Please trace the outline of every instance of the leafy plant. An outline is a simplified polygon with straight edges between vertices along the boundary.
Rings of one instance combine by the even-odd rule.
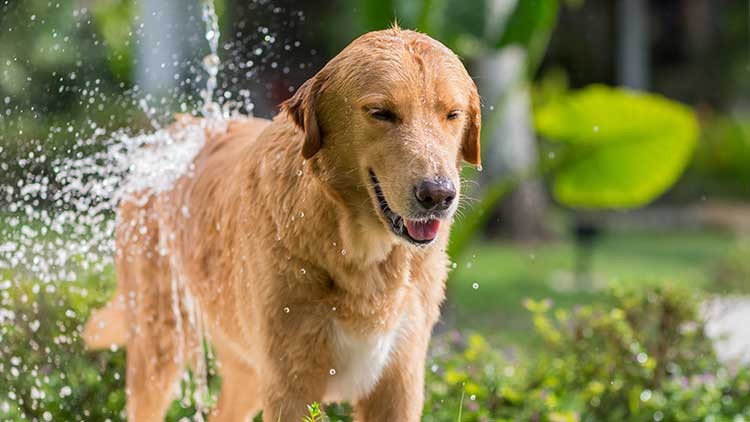
[[[571,309],[555,308],[549,300],[527,300],[525,304],[533,319],[539,347],[529,355],[494,349],[481,335],[453,332],[435,339],[427,366],[426,397],[423,421],[459,420],[463,421],[530,420],[568,421],[619,420],[694,420],[750,417],[750,368],[726,366],[717,360],[697,309],[701,298],[691,291],[671,286],[613,290],[603,303]],[[124,420],[124,355],[122,351],[86,352],[77,335],[87,314],[109,296],[103,285],[112,286],[109,273],[105,282],[93,276],[74,283],[39,284],[32,282],[10,281],[3,275],[0,290],[0,420]],[[183,380],[183,396],[172,404],[167,420],[176,420],[196,414],[196,404],[189,395],[195,388],[191,377]],[[351,406],[327,405],[325,415],[319,405],[311,405],[307,421],[351,421]],[[218,377],[211,377],[210,389],[214,395],[218,390]]]
[[[319,403],[314,403],[308,406],[308,410],[309,414],[303,418],[303,422],[323,422],[327,420],[324,415],[322,411]]]
[[[540,134],[556,144],[553,153],[555,158],[547,161],[554,194],[559,201],[568,206],[578,208],[631,208],[645,205],[661,194],[675,182],[689,162],[698,133],[697,120],[689,108],[657,95],[634,92],[597,85],[593,85],[583,90],[562,96],[540,107],[535,113],[535,126]]]
[[[120,421],[125,419],[125,355],[123,350],[90,351],[86,349],[79,335],[84,321],[91,311],[105,304],[114,286],[112,274],[110,270],[102,275],[90,275],[74,282],[45,283],[7,278],[0,273],[0,420],[34,420],[38,421],[59,420],[69,421],[102,420]],[[190,373],[180,382],[181,394],[168,410],[167,420],[174,421],[194,415],[201,409],[195,399],[196,384]],[[219,390],[218,377],[210,377],[210,390],[214,395]]]
[[[690,291],[670,286],[640,290],[622,289],[612,291],[608,303],[569,309],[556,308],[547,300],[525,302],[534,320],[535,334],[541,341],[538,352],[528,356],[503,355],[490,347],[483,338],[475,334],[466,337],[453,332],[434,345],[435,354],[428,368],[427,399],[424,421],[454,420],[457,406],[461,406],[464,421],[500,421],[523,420],[547,421],[714,420],[743,420],[750,415],[750,368],[724,366],[716,359],[698,312],[699,297]],[[469,398],[462,407],[460,397],[465,394]]]
[[[125,402],[124,383],[124,353],[120,351],[105,351],[94,354],[86,351],[78,335],[82,319],[95,307],[103,303],[104,297],[95,295],[94,283],[101,284],[99,280],[90,278],[77,283],[44,284],[32,282],[12,282],[1,277],[0,296],[0,420],[121,420],[123,416],[121,412]]]

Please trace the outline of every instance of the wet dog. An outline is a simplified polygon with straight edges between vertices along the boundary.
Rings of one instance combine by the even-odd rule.
[[[123,201],[119,209],[116,264],[119,291],[109,305],[92,316],[83,335],[92,348],[124,343],[127,349],[127,411],[131,421],[162,420],[181,372],[199,359],[202,329],[215,349],[222,382],[220,397],[212,416],[213,420],[244,421],[262,408],[266,421],[299,421],[309,403],[347,400],[353,404],[358,421],[418,421],[423,404],[425,358],[432,328],[439,316],[449,261],[445,251],[452,219],[459,202],[461,161],[480,164],[480,102],[475,84],[454,52],[424,34],[395,28],[365,34],[354,41],[300,88],[272,121],[250,118],[232,120],[221,133],[207,132],[206,144],[193,162],[191,173],[181,178],[171,190]]]

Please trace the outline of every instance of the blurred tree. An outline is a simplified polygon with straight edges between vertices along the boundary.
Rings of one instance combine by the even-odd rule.
[[[137,0],[138,12],[135,24],[136,43],[135,80],[142,93],[154,95],[174,95],[181,82],[191,75],[185,68],[202,57],[199,52],[207,51],[204,26],[201,19],[200,0]]]
[[[0,185],[15,186],[21,176],[33,173],[48,175],[53,171],[51,164],[55,157],[72,154],[77,139],[85,139],[97,128],[112,128],[121,126],[130,117],[128,124],[135,124],[126,111],[132,106],[129,98],[121,94],[131,86],[128,34],[132,10],[130,0],[93,2],[51,2],[44,0],[0,1],[0,120]],[[43,149],[47,165],[37,164],[39,168],[24,167],[25,159]]]
[[[647,12],[647,0],[618,0],[617,14],[618,18],[618,53],[617,57],[618,81],[620,85],[639,90],[646,90],[649,85],[649,47],[650,43],[648,14]]]

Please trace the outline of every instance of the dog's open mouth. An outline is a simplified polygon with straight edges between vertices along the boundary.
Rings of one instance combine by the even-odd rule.
[[[413,243],[423,245],[432,242],[437,236],[440,226],[440,220],[433,218],[415,220],[403,218],[392,210],[389,206],[385,198],[378,179],[373,171],[369,169],[369,174],[380,210],[384,218],[389,224],[392,231],[396,234],[408,240]]]

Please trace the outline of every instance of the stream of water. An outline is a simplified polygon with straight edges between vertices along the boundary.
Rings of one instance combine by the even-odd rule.
[[[114,233],[116,225],[116,210],[121,201],[134,199],[135,192],[142,201],[144,193],[153,194],[170,189],[177,179],[190,173],[193,160],[204,144],[206,131],[222,131],[225,124],[243,105],[215,97],[221,61],[219,57],[220,34],[218,17],[212,0],[200,0],[202,20],[205,26],[205,39],[208,44],[208,53],[201,62],[206,75],[205,86],[200,90],[201,106],[193,114],[204,118],[176,130],[168,130],[152,118],[153,132],[134,134],[129,130],[109,132],[92,124],[93,135],[76,141],[76,149],[83,151],[90,147],[96,152],[88,154],[77,152],[71,157],[52,159],[44,147],[39,147],[17,164],[30,170],[14,185],[0,186],[0,202],[8,205],[2,216],[5,224],[0,226],[0,291],[14,283],[33,282],[33,291],[54,292],[59,282],[72,282],[87,274],[101,274],[111,267],[115,253]],[[187,310],[192,329],[203,338],[203,325],[200,311],[191,299],[175,262],[173,270],[173,311],[179,322],[181,309]],[[192,369],[190,380],[196,385],[192,400],[198,410],[193,419],[202,421],[208,399],[207,364],[206,359],[199,359]],[[41,175],[31,170],[38,164],[45,164],[50,159],[54,175]],[[14,318],[13,310],[0,307],[0,322]],[[147,97],[137,101],[147,114],[153,113]],[[52,136],[57,132],[75,130],[69,127],[51,130]],[[201,357],[206,353],[202,339],[199,343]],[[182,385],[190,385],[186,371]],[[187,351],[179,350],[178,354],[183,356]]]

